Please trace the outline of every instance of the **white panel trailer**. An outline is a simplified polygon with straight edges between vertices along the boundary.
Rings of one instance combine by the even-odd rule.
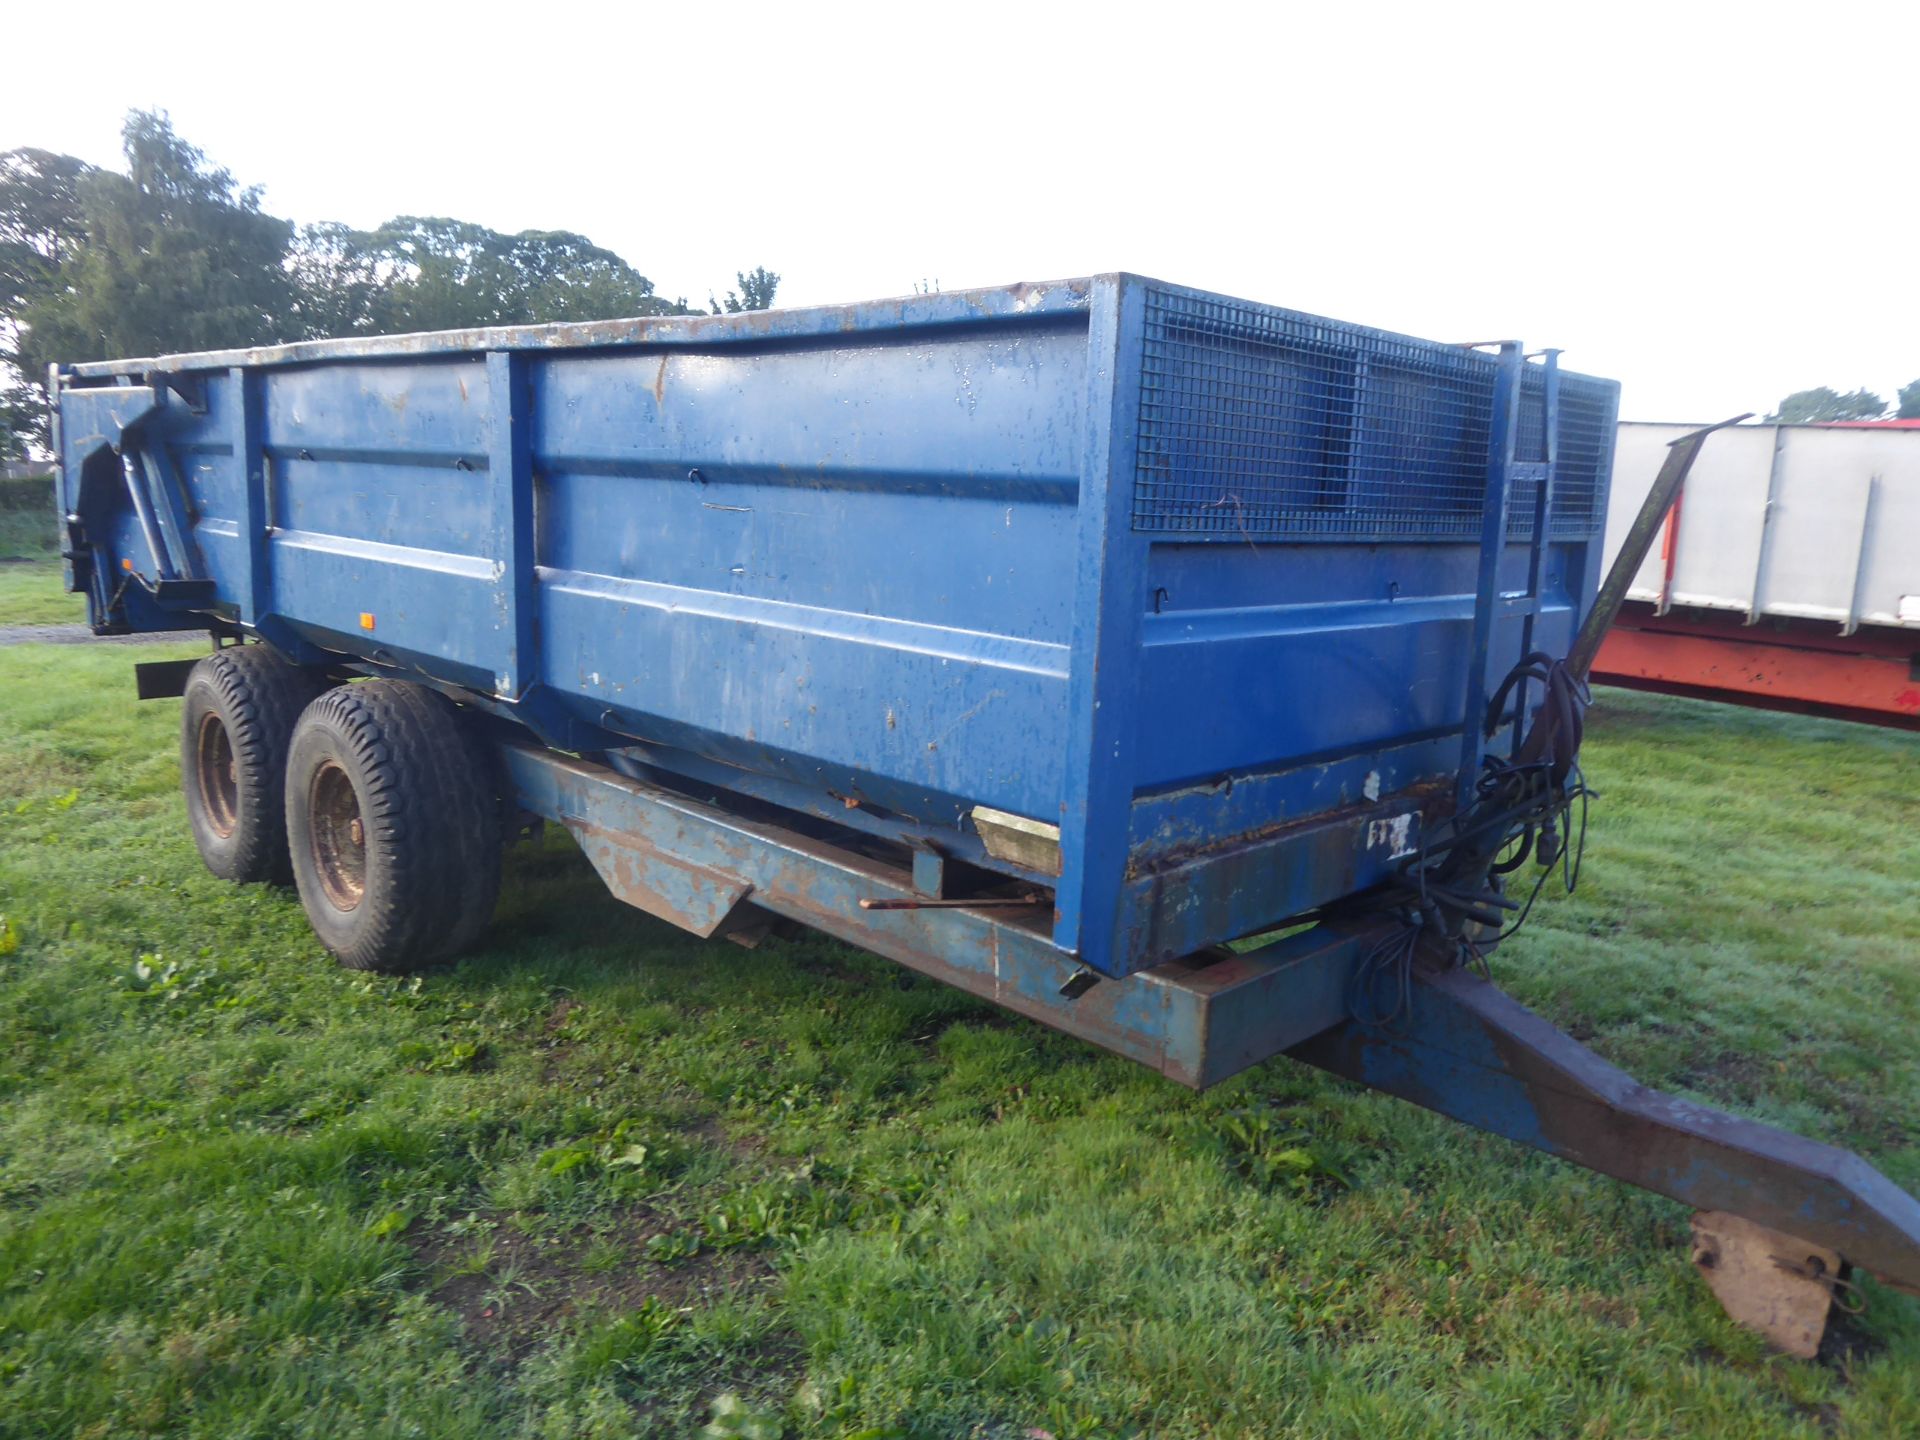
[[[1880,422],[1826,425],[1746,425],[1718,432],[1700,453],[1661,539],[1636,576],[1623,611],[1595,663],[1596,680],[1920,729],[1920,423]],[[1605,548],[1610,562],[1673,441],[1698,426],[1623,421],[1618,429]]]

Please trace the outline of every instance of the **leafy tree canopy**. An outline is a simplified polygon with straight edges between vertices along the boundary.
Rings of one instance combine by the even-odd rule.
[[[22,414],[34,415],[33,432],[44,440],[42,379],[48,363],[249,344],[273,339],[292,298],[286,262],[293,227],[261,211],[258,188],[244,188],[176,134],[164,113],[135,112],[127,118],[122,137],[128,173],[116,173],[43,151],[15,150],[0,158],[0,358],[13,367],[0,398],[9,431],[17,435]]]
[[[0,453],[15,453],[27,431],[45,441],[43,377],[48,364],[351,335],[692,313],[684,299],[668,300],[624,258],[574,232],[530,230],[511,235],[447,217],[400,216],[369,232],[330,222],[297,227],[262,210],[260,188],[243,186],[178,135],[163,112],[132,112],[123,127],[124,174],[37,149],[0,152]],[[769,307],[780,277],[762,267],[738,275],[724,308],[735,311]]]
[[[1920,379],[1916,379],[1899,389],[1896,417],[1902,419],[1920,419]]]
[[[210,166],[202,152],[179,138],[164,114],[134,113],[122,131],[128,174],[92,169],[75,182],[84,238],[59,260],[50,282],[22,308],[21,368],[34,377],[50,359],[67,361],[252,344],[273,339],[292,298],[286,265],[293,226],[261,211],[258,187],[241,188],[228,171]]]
[[[531,230],[512,235],[449,218],[402,216],[371,232],[353,232],[337,226],[309,227],[303,234],[295,265],[304,268],[303,288],[313,296],[306,334],[383,333],[617,318],[689,312],[684,304],[659,297],[652,282],[618,255],[573,232]]]
[[[736,272],[737,289],[729,291],[723,303],[710,297],[710,309],[712,314],[735,313],[772,309],[776,292],[782,277],[762,266],[750,272]]]
[[[30,299],[48,288],[62,261],[83,243],[85,231],[79,187],[94,168],[72,157],[30,148],[0,153],[0,311],[11,317]]]
[[[1792,393],[1781,401],[1777,410],[1766,418],[1771,422],[1802,423],[1880,418],[1887,409],[1886,402],[1878,395],[1864,389],[1842,394],[1826,386]]]

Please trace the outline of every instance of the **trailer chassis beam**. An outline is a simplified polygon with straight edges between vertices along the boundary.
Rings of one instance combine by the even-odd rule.
[[[908,852],[892,860],[869,839],[852,833],[825,839],[800,816],[768,806],[753,814],[709,803],[593,763],[528,744],[507,741],[498,747],[509,790],[523,809],[566,826],[618,899],[701,936],[725,936],[773,916],[807,925],[1057,1029],[1129,1057],[1184,1085],[1202,1089],[1339,1022],[1346,1015],[1348,983],[1366,937],[1321,926],[1242,956],[1222,948],[1115,979],[1101,978],[1051,942],[1052,906],[925,902]],[[977,898],[989,902],[1006,898],[997,886]]]
[[[1393,931],[1393,922],[1325,923],[1240,954],[1223,948],[1116,979],[1100,979],[1051,942],[1046,906],[925,904],[908,855],[890,858],[856,836],[824,837],[771,807],[748,815],[549,750],[512,740],[498,747],[509,790],[524,809],[567,826],[617,898],[702,936],[753,934],[773,916],[797,921],[1136,1061],[1196,1089],[1282,1054],[1691,1206],[1707,1226],[1696,1256],[1705,1265],[1750,1256],[1752,1242],[1785,1247],[1753,1263],[1823,1272],[1827,1288],[1850,1262],[1901,1289],[1920,1295],[1920,1204],[1852,1153],[1646,1088],[1468,970],[1414,971],[1412,1003],[1392,1027],[1365,1027],[1351,1018],[1351,985],[1363,958]],[[1727,1229],[1727,1215],[1776,1232],[1769,1243]]]
[[[1808,1282],[1830,1291],[1840,1270],[1827,1255],[1859,1267],[1897,1289],[1920,1295],[1920,1204],[1857,1154],[1645,1087],[1471,971],[1415,972],[1412,1002],[1402,1024],[1389,1032],[1346,1021],[1288,1050],[1298,1060],[1689,1205],[1717,1238],[1727,1233],[1717,1219],[1733,1215],[1772,1231],[1778,1269],[1826,1271]],[[1696,1263],[1709,1270],[1716,1264],[1718,1239],[1696,1250]]]

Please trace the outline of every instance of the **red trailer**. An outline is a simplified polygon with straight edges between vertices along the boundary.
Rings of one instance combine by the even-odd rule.
[[[1749,426],[1724,431],[1702,452],[1594,665],[1594,680],[1634,688],[1853,720],[1920,731],[1920,420]],[[1618,430],[1607,543],[1609,561],[1673,440],[1696,426],[1623,422]]]

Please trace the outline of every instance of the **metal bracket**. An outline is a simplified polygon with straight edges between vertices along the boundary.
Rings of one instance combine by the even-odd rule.
[[[204,374],[189,372],[170,372],[154,375],[151,382],[158,388],[170,390],[180,397],[191,413],[198,416],[208,414],[208,402],[206,378]]]
[[[188,679],[200,659],[196,657],[191,659],[135,663],[136,697],[142,700],[166,698],[177,698],[184,695]]]

